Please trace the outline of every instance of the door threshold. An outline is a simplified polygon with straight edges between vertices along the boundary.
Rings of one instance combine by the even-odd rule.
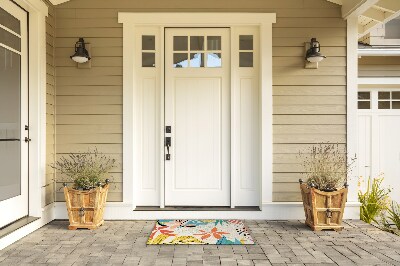
[[[0,239],[6,236],[23,227],[39,219],[38,217],[26,216],[4,227],[0,228]]]
[[[199,206],[168,206],[164,208],[162,208],[155,206],[138,206],[133,210],[136,211],[261,211],[259,206],[240,206],[233,208],[229,207]]]

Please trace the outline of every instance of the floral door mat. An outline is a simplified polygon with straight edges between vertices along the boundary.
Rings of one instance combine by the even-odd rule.
[[[147,242],[148,245],[169,244],[173,245],[176,244],[197,244],[234,245],[254,244],[254,241],[244,223],[240,220],[158,220]]]

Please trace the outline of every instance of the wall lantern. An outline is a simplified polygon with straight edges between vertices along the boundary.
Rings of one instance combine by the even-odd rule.
[[[71,58],[71,59],[79,64],[85,63],[89,61],[91,58],[89,55],[89,53],[85,46],[85,43],[83,38],[79,38],[78,42],[76,42],[75,47],[75,54],[69,57]]]
[[[316,38],[312,38],[310,42],[311,43],[305,43],[306,54],[305,58],[306,62],[305,64],[305,68],[311,68],[315,69],[318,68],[318,62],[322,61],[322,60],[327,57],[323,55],[320,52],[320,45]]]

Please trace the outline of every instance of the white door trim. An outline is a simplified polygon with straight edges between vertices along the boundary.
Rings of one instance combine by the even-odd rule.
[[[13,0],[28,12],[29,24],[28,28],[29,34],[29,65],[28,69],[29,73],[29,126],[30,128],[29,135],[32,140],[29,144],[29,184],[28,188],[29,194],[29,216],[43,217],[43,206],[44,199],[42,195],[42,187],[45,183],[46,161],[46,48],[46,27],[45,18],[48,14],[48,7],[40,0]]]
[[[120,12],[118,16],[119,23],[123,23],[123,139],[123,202],[136,207],[134,192],[135,180],[139,179],[141,168],[140,145],[141,123],[138,112],[135,108],[138,104],[139,99],[135,95],[135,66],[141,63],[139,59],[135,57],[135,51],[140,48],[135,46],[135,26],[158,26],[162,32],[165,27],[222,27],[245,26],[258,26],[260,30],[260,59],[260,64],[261,112],[261,167],[261,189],[260,206],[264,203],[272,202],[272,78],[272,24],[276,22],[276,13],[130,13]],[[164,84],[164,64],[163,60],[164,56],[162,46],[160,69],[161,84]],[[160,204],[162,208],[164,204],[162,197]],[[161,181],[161,191],[165,190]]]

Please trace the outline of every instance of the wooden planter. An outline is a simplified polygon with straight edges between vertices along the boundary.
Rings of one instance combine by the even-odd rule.
[[[109,184],[104,185],[90,190],[78,190],[64,186],[64,192],[65,198],[69,219],[70,224],[68,228],[70,230],[75,230],[79,228],[92,229],[96,229],[104,223],[103,216],[104,210],[104,206],[106,201],[109,188]]]
[[[314,231],[318,231],[326,229],[332,229],[340,232],[343,228],[342,223],[342,219],[345,205],[347,197],[348,189],[344,188],[337,191],[329,192],[321,191],[315,188],[311,188],[307,186],[307,184],[300,182],[300,186],[305,214],[306,219],[305,223]]]

